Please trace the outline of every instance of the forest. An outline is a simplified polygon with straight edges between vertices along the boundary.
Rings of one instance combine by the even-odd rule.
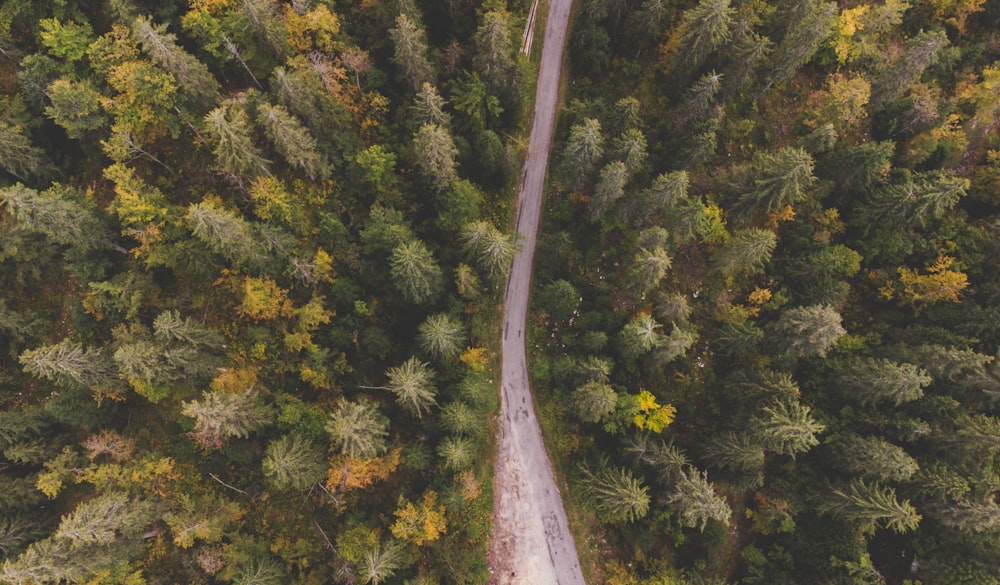
[[[0,570],[0,582],[14,584],[486,584],[493,501],[500,305],[511,259],[520,245],[510,221],[531,118],[536,52],[519,54],[529,2],[490,0],[5,0],[0,3]],[[615,585],[1000,585],[1000,458],[1000,4],[983,0],[576,0],[535,273],[529,332],[532,385],[588,582]]]

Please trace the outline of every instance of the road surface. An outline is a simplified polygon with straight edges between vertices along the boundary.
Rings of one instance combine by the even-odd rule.
[[[494,485],[495,503],[493,540],[491,544],[491,585],[584,585],[576,550],[535,415],[529,385],[525,347],[526,319],[535,246],[556,112],[559,80],[572,0],[550,0],[536,94],[534,117],[518,201],[517,230],[521,236],[522,249],[514,258],[507,285],[504,312],[499,454]]]

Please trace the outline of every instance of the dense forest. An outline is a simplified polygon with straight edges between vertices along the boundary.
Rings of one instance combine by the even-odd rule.
[[[409,0],[4,0],[0,16],[0,582],[22,585],[485,583],[492,505],[498,304],[517,241],[508,228],[530,114],[532,58],[518,53],[528,3]],[[822,0],[577,0],[567,55],[569,69],[536,264],[530,353],[534,388],[590,582],[616,584],[1000,585],[1000,459],[1000,4],[976,0],[854,2]]]
[[[536,270],[533,376],[551,446],[571,487],[577,536],[592,582],[619,584],[1000,584],[1000,507],[996,502],[1000,448],[1000,261],[1000,3],[978,1],[697,0],[579,0],[568,50],[569,75]]]
[[[168,584],[485,583],[495,443],[489,421],[497,406],[492,345],[501,286],[516,244],[506,229],[516,183],[532,65],[518,52],[526,7],[486,3],[336,2],[326,0],[62,1],[8,0],[0,5],[0,344],[0,550],[2,583]]]

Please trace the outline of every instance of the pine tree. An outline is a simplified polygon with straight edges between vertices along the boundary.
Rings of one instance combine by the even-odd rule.
[[[394,46],[394,54],[392,60],[397,69],[400,78],[416,93],[424,82],[429,81],[432,75],[432,67],[427,55],[426,33],[421,25],[415,22],[406,13],[401,13],[396,19],[394,28],[390,29],[389,34]]]
[[[514,56],[515,47],[513,41],[511,15],[505,10],[491,10],[483,14],[481,23],[472,39],[473,47],[472,63],[474,69],[494,94],[507,93],[516,93],[515,89],[517,84]]]
[[[681,473],[671,492],[666,496],[666,502],[678,514],[680,525],[693,528],[697,527],[703,532],[709,520],[715,520],[727,526],[729,525],[732,511],[725,499],[716,494],[714,488],[707,478],[707,473],[691,469]]]
[[[346,455],[363,459],[370,459],[385,451],[388,432],[388,420],[380,413],[377,404],[365,401],[353,401],[343,400],[331,414],[326,427],[335,448]]]
[[[281,437],[270,442],[262,464],[265,480],[271,485],[280,490],[290,489],[303,490],[322,482],[326,474],[327,466],[323,451],[313,441],[296,434],[290,434]]]
[[[730,40],[736,12],[730,5],[730,0],[701,0],[697,6],[684,12],[682,30],[675,57],[680,63],[674,67],[676,71],[683,71],[683,77],[699,68],[710,55]]]
[[[396,396],[396,402],[419,418],[433,406],[436,405],[436,390],[433,384],[434,371],[425,363],[412,357],[400,365],[389,368],[387,372],[388,382],[386,388]]]
[[[922,32],[907,41],[902,55],[883,69],[872,81],[870,106],[877,111],[899,96],[917,81],[926,69],[936,61],[940,50],[949,44],[948,37],[942,29],[934,32]]]
[[[589,202],[590,208],[590,222],[596,222],[607,213],[616,202],[623,197],[628,179],[628,171],[624,162],[614,161],[604,167],[600,173],[599,178]]]
[[[853,479],[846,488],[833,488],[818,499],[817,508],[821,512],[848,523],[866,534],[873,534],[877,528],[886,528],[898,533],[905,533],[916,529],[921,517],[908,501],[898,502],[893,488],[884,488],[877,483],[868,484],[862,479]]]
[[[203,392],[201,400],[183,402],[181,412],[186,416],[193,418],[195,423],[190,435],[206,448],[219,449],[230,437],[247,438],[251,434],[270,425],[275,420],[275,412],[273,408],[262,401],[257,391],[251,387],[241,392]]]
[[[177,342],[205,349],[219,349],[224,347],[223,339],[217,332],[202,325],[189,317],[182,317],[178,311],[168,310],[157,316],[153,324],[156,337],[166,342]]]
[[[457,435],[474,436],[482,434],[484,430],[482,417],[466,402],[461,400],[457,400],[447,404],[441,408],[440,415],[441,424],[444,429]]]
[[[810,414],[810,408],[796,401],[784,400],[774,400],[755,416],[751,424],[755,438],[769,450],[781,454],[794,456],[807,451],[820,443],[816,436],[825,430],[825,425],[816,421]]]
[[[469,468],[475,462],[476,452],[474,442],[470,439],[466,437],[458,437],[453,436],[444,438],[438,446],[437,451],[438,455],[442,458],[444,468],[456,473]]]
[[[508,274],[513,258],[517,250],[517,246],[512,237],[498,230],[490,221],[479,220],[467,224],[462,228],[461,241],[467,255],[475,261],[478,268],[496,283],[503,282]]]
[[[799,67],[809,61],[832,31],[837,19],[838,10],[836,3],[819,0],[797,0],[787,16],[788,28],[771,59],[772,66],[770,75],[772,83],[779,83],[791,78]]]
[[[923,396],[923,388],[932,383],[932,378],[923,370],[912,364],[899,364],[887,359],[858,358],[839,367],[836,376],[837,383],[843,391],[865,406],[871,406],[891,401],[895,406],[918,399]]]
[[[449,128],[451,121],[451,116],[444,109],[446,102],[440,95],[435,87],[428,82],[424,82],[414,99],[413,109],[415,114],[415,120],[418,126],[429,125],[435,125],[444,128]]]
[[[439,313],[428,316],[420,326],[418,332],[418,341],[422,349],[436,358],[442,360],[450,360],[458,356],[463,348],[465,336],[461,322],[445,313]]]
[[[390,259],[390,274],[397,289],[407,301],[417,304],[426,304],[433,301],[439,296],[442,286],[442,272],[437,262],[428,248],[420,240],[413,240],[401,244],[394,249]]]
[[[41,234],[56,244],[73,247],[85,252],[95,250],[105,245],[110,235],[108,230],[93,211],[77,201],[78,195],[73,188],[61,186],[57,184],[41,193],[19,183],[0,190],[0,199],[23,227],[30,231]]]
[[[614,155],[616,157],[624,163],[627,171],[630,175],[635,173],[641,168],[647,157],[647,143],[645,135],[637,128],[628,128],[619,135],[614,141],[612,146]]]
[[[562,154],[562,161],[563,175],[575,186],[580,186],[604,154],[604,138],[601,132],[601,123],[596,119],[588,118],[572,127]]]
[[[584,466],[580,467],[583,477],[583,494],[591,502],[596,515],[601,522],[612,524],[631,523],[644,517],[648,512],[650,500],[648,489],[641,480],[633,476],[631,472],[624,468],[609,466],[604,464],[595,472]]]
[[[814,306],[792,308],[784,312],[772,329],[771,334],[784,353],[791,357],[819,356],[824,357],[827,352],[846,331],[841,324],[841,315],[829,305],[812,305]]]
[[[204,117],[205,129],[214,144],[214,153],[220,167],[230,174],[254,176],[261,175],[270,175],[268,168],[270,161],[266,160],[253,142],[252,129],[247,115],[240,107],[223,105],[215,108]]]
[[[152,61],[174,75],[180,88],[201,104],[206,105],[215,102],[219,95],[219,84],[204,64],[177,44],[176,36],[166,31],[166,25],[154,25],[147,16],[139,16],[132,23],[132,35],[135,40],[149,56]]]
[[[124,492],[111,491],[100,495],[79,505],[69,514],[63,517],[53,538],[68,540],[73,548],[91,545],[111,545],[118,539],[138,536],[156,516],[156,506],[148,500],[132,498]]]
[[[802,149],[793,147],[785,147],[772,154],[762,154],[757,157],[750,172],[750,180],[747,191],[740,198],[735,207],[744,215],[773,213],[788,205],[792,205],[806,200],[808,196],[808,188],[817,180],[813,174],[814,162],[811,156]]]
[[[628,287],[640,294],[648,293],[657,287],[666,275],[671,265],[671,259],[664,247],[659,245],[649,249],[643,247],[635,254],[632,264],[628,272]]]
[[[905,481],[915,474],[919,468],[917,462],[904,450],[880,437],[863,437],[852,434],[839,436],[831,446],[834,461],[837,466],[850,474],[872,480],[891,482]]]
[[[625,325],[619,335],[620,351],[626,360],[632,361],[649,352],[657,345],[661,335],[657,330],[662,326],[648,313],[640,313]]]
[[[24,133],[23,129],[4,120],[0,120],[0,166],[20,181],[26,181],[49,170],[50,165],[46,159],[44,150],[32,145],[29,139]]]
[[[448,130],[440,126],[431,124],[424,124],[414,136],[413,142],[415,163],[418,169],[425,179],[438,191],[443,191],[452,186],[457,179],[456,165],[457,149]]]
[[[324,180],[330,172],[328,166],[317,149],[317,142],[305,126],[282,106],[263,103],[257,108],[257,121],[264,128],[265,134],[274,145],[276,149],[289,164],[302,170],[313,180]]]
[[[67,338],[57,344],[41,347],[23,352],[19,359],[25,370],[33,375],[51,380],[62,385],[77,385],[94,388],[110,388],[118,385],[118,376],[108,355],[100,348],[85,348],[81,345]]]
[[[762,271],[769,261],[777,243],[777,236],[773,231],[756,228],[750,228],[733,233],[732,237],[720,251],[716,260],[716,266],[722,274],[728,276],[740,273],[747,274],[753,274]]]
[[[591,380],[578,387],[572,394],[572,407],[581,421],[593,423],[600,423],[604,417],[612,413],[616,409],[618,395],[610,385],[596,380]]]

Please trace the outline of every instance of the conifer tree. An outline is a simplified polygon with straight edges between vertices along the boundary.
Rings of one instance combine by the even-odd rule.
[[[825,429],[825,425],[816,421],[810,414],[810,408],[796,401],[784,400],[775,400],[754,417],[751,426],[756,439],[769,450],[781,454],[794,456],[799,453],[805,452],[820,443],[816,436]]]
[[[28,372],[36,376],[51,380],[59,384],[68,385],[74,384],[89,387],[115,387],[118,383],[118,375],[108,355],[101,348],[84,348],[81,344],[74,342],[67,338],[56,344],[25,351],[20,355],[20,362]]]
[[[713,486],[708,480],[707,473],[692,468],[681,473],[671,492],[667,495],[666,500],[669,506],[678,514],[680,525],[693,528],[697,527],[703,532],[709,520],[715,520],[725,525],[729,525],[732,511],[725,499],[716,494]]]
[[[419,327],[418,340],[424,351],[441,360],[449,360],[457,357],[463,348],[464,332],[461,322],[444,313],[429,315]]]
[[[572,405],[578,417],[585,422],[600,423],[603,418],[613,412],[616,407],[618,395],[610,385],[596,380],[591,380],[578,387],[572,394]]]
[[[780,83],[792,77],[800,66],[808,62],[829,36],[837,19],[837,7],[836,3],[819,0],[797,0],[788,14],[787,19],[788,27],[771,60],[772,64],[770,77],[772,83]]]
[[[572,127],[562,154],[562,163],[563,173],[573,185],[578,187],[591,172],[604,153],[604,138],[601,132],[601,123],[596,119],[588,118]]]
[[[675,57],[681,64],[675,67],[676,70],[683,70],[685,75],[698,69],[710,55],[730,40],[736,11],[730,4],[730,0],[701,0],[697,6],[684,12],[682,30]]]
[[[620,352],[628,360],[635,360],[640,356],[649,352],[657,345],[661,335],[657,330],[662,326],[648,313],[640,313],[624,326],[619,335]]]
[[[446,101],[440,95],[435,86],[428,82],[424,82],[414,99],[413,107],[417,124],[421,126],[426,125],[435,125],[444,128],[450,127],[451,117],[445,110]]]
[[[420,240],[413,240],[399,245],[394,249],[390,259],[390,274],[397,289],[407,301],[417,304],[426,304],[433,301],[439,296],[442,286],[442,272],[437,262],[428,248]]]
[[[335,408],[326,424],[326,429],[330,436],[335,448],[349,456],[365,459],[370,459],[385,451],[388,432],[388,420],[380,413],[377,405],[371,402],[344,400]]]
[[[457,179],[456,159],[458,152],[448,130],[443,127],[432,124],[424,124],[414,136],[413,141],[415,164],[425,179],[438,191],[443,191],[452,186]]]
[[[838,437],[832,445],[833,459],[838,467],[853,475],[873,480],[887,482],[905,481],[918,471],[919,467],[916,461],[904,450],[880,437],[862,437],[858,435],[850,434]]]
[[[749,228],[734,233],[729,241],[720,251],[717,257],[716,266],[723,275],[731,275],[739,273],[752,274],[762,271],[769,260],[777,244],[777,236],[773,231],[756,228]]]
[[[861,479],[853,479],[846,488],[834,488],[818,499],[817,507],[821,512],[846,522],[866,534],[873,534],[877,528],[886,528],[898,533],[908,532],[917,528],[921,517],[908,501],[899,502],[896,497],[895,490],[891,488],[884,488],[876,482],[870,484]]]
[[[814,305],[806,307],[798,307],[785,311],[774,326],[772,333],[777,343],[785,354],[791,357],[817,356],[824,357],[826,353],[846,331],[841,324],[841,315],[829,305]]]
[[[401,13],[396,19],[394,28],[390,29],[389,34],[394,46],[393,64],[397,67],[398,75],[414,92],[418,91],[424,82],[430,81],[432,74],[432,67],[427,55],[426,34],[422,26],[405,13]]]
[[[599,520],[608,524],[631,523],[644,517],[648,512],[650,500],[648,489],[639,478],[634,477],[630,471],[624,468],[603,464],[596,472],[585,466],[580,467],[583,477],[583,493],[591,502]]]
[[[472,39],[473,47],[473,67],[494,94],[508,93],[517,82],[515,75],[514,50],[511,17],[507,10],[489,10],[482,17],[482,21]]]
[[[936,61],[939,51],[950,43],[944,30],[929,32],[923,31],[907,41],[902,55],[883,69],[872,81],[871,96],[870,102],[873,109],[878,110],[899,96],[917,81],[926,69]]]
[[[288,489],[303,490],[319,483],[324,479],[327,469],[323,451],[312,441],[296,434],[290,434],[278,438],[270,442],[262,464],[265,480],[279,490]]]
[[[808,196],[808,188],[817,180],[813,174],[814,162],[811,156],[802,149],[793,147],[785,147],[772,154],[762,154],[755,159],[750,174],[748,189],[740,198],[736,207],[744,215],[773,213],[788,205],[793,205],[805,200]]]
[[[496,283],[500,283],[506,278],[517,247],[512,237],[500,231],[490,222],[482,220],[467,223],[462,229],[461,240],[467,255],[475,261],[478,268]]]
[[[323,180],[329,174],[329,169],[321,154],[317,151],[317,143],[308,129],[282,106],[263,103],[257,108],[257,121],[264,128],[265,134],[274,145],[276,149],[289,164],[302,170],[313,180]]]
[[[49,166],[43,150],[31,144],[30,140],[24,133],[23,128],[12,124],[5,120],[0,120],[0,166],[20,181],[26,181],[48,170]]]
[[[438,455],[442,458],[444,467],[453,472],[459,472],[471,467],[475,460],[476,453],[474,444],[472,440],[466,437],[453,437],[445,437],[438,446],[437,451]]]
[[[386,388],[396,396],[396,402],[419,418],[433,406],[436,405],[436,390],[433,384],[434,371],[427,364],[412,357],[401,365],[389,368],[387,372],[388,382]]]
[[[166,31],[166,25],[155,25],[147,16],[139,16],[132,22],[132,35],[135,40],[149,56],[152,61],[174,75],[180,88],[201,104],[206,105],[217,101],[219,93],[219,84],[204,64],[177,44],[176,36]]]
[[[839,387],[863,405],[870,406],[886,402],[890,402],[897,406],[923,397],[923,388],[932,383],[932,378],[923,370],[912,364],[899,364],[887,359],[858,358],[839,367],[836,377]]]
[[[73,188],[56,185],[40,193],[19,183],[0,190],[0,199],[23,227],[33,232],[40,233],[56,244],[74,247],[83,251],[93,251],[104,245],[110,234],[94,212],[77,201]]]
[[[214,152],[218,164],[224,171],[239,176],[271,175],[268,169],[269,162],[253,143],[252,129],[247,115],[240,107],[223,105],[215,108],[204,117],[205,129],[214,144]]]
[[[202,392],[202,399],[182,403],[181,413],[194,419],[194,428],[191,432],[191,436],[206,448],[219,449],[230,437],[245,438],[251,434],[271,424],[275,418],[274,409],[262,401],[257,391],[251,387],[241,392]]]
[[[599,179],[594,189],[594,193],[590,200],[590,222],[596,222],[606,214],[609,209],[625,194],[625,186],[628,180],[628,171],[624,162],[614,161],[604,167],[600,173]]]

